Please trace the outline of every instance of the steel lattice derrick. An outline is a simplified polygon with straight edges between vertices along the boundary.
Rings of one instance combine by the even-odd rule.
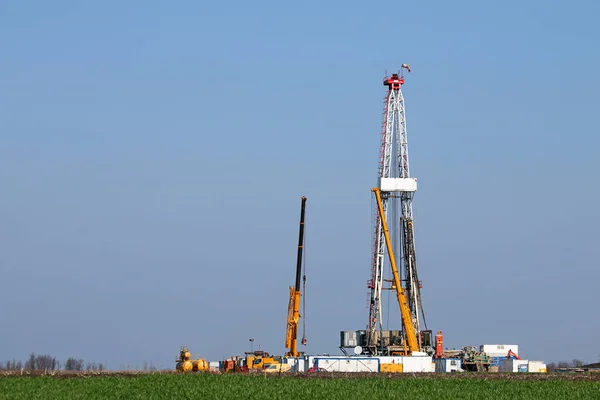
[[[411,178],[410,172],[404,100],[401,88],[405,81],[402,74],[394,74],[390,77],[386,77],[382,83],[388,87],[384,105],[378,176],[378,186],[381,190],[383,214],[388,221],[388,209],[399,206],[401,213],[400,221],[392,221],[390,227],[400,238],[401,245],[399,249],[402,266],[403,281],[416,332],[421,332],[421,322],[426,326],[420,295],[420,282],[418,278],[414,240],[414,229],[412,211],[412,201],[416,186],[416,179]],[[384,283],[385,242],[380,215],[376,213],[374,225],[373,256],[372,260],[371,277],[369,281],[370,296],[369,311],[369,320],[367,326],[367,347],[371,353],[377,352],[375,340],[377,329],[382,327],[382,314],[381,295]],[[403,67],[410,71],[409,66],[404,63]]]

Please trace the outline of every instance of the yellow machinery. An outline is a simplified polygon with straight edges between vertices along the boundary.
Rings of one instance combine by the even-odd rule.
[[[191,358],[191,354],[187,346],[182,346],[180,349],[180,353],[178,358],[176,360],[176,370],[179,372],[200,371],[200,372],[209,370],[209,364],[207,360],[200,358],[193,360]]]
[[[243,372],[243,373],[260,371],[266,366],[270,364],[278,364],[280,363],[279,359],[272,356],[267,352],[263,351],[255,351],[253,352],[246,352],[244,357],[236,356],[223,361],[222,371],[226,373],[237,372]]]
[[[292,367],[288,364],[284,363],[285,364],[277,363],[275,364],[269,364],[264,368],[263,372],[267,374],[272,373],[281,373],[290,372]]]
[[[200,372],[208,371],[209,369],[209,364],[207,360],[203,359],[192,360],[193,367],[193,371],[202,371]]]
[[[266,365],[273,364],[279,364],[279,361],[273,357],[269,353],[262,351],[256,351],[254,352],[247,352],[245,359],[245,366],[241,369],[243,373],[244,372],[249,372],[255,370],[262,370]]]
[[[285,345],[288,350],[286,354],[288,356],[295,357],[299,356],[299,352],[297,350],[297,339],[298,323],[301,316],[299,313],[301,296],[300,286],[302,274],[302,258],[303,250],[304,228],[306,198],[304,195],[301,199],[301,212],[299,234],[299,239],[297,259],[295,287],[290,286],[290,293],[288,309],[288,313],[286,334]],[[307,343],[305,333],[303,333],[303,337],[301,342],[304,346]],[[303,277],[304,286],[305,288],[306,280],[306,276]]]
[[[405,348],[404,352],[405,356],[411,353],[420,351],[420,347],[417,338],[416,331],[413,324],[411,312],[408,303],[408,299],[405,291],[401,284],[398,271],[396,264],[389,233],[387,223],[383,209],[381,197],[381,192],[379,188],[372,189],[375,195],[377,201],[378,211],[380,216],[389,258],[393,275],[394,284],[401,313],[402,323],[406,337],[406,341],[408,344],[408,349]]]

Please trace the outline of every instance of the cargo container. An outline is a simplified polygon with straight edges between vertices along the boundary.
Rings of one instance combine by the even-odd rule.
[[[459,358],[436,358],[435,361],[435,373],[458,372],[462,371],[461,365],[462,367],[462,360]]]
[[[413,352],[413,355],[409,356],[379,356],[380,364],[389,363],[403,364],[403,372],[435,372],[435,363],[432,358],[432,357],[423,352]]]
[[[502,360],[508,359],[508,357],[506,356],[493,356],[495,357],[490,357],[490,366],[495,366],[500,367]],[[510,358],[511,359],[515,359],[515,357],[511,355]]]
[[[505,356],[503,357],[490,357],[490,367],[499,367],[501,364],[502,360],[507,359],[507,357]]]
[[[345,348],[353,348],[357,346],[364,346],[366,341],[366,330],[360,330],[356,331],[340,331],[340,347]]]
[[[431,356],[410,356],[406,357],[403,357],[404,372],[435,372],[435,364]]]
[[[327,371],[338,372],[390,372],[391,369],[395,372],[410,372],[435,372],[435,363],[430,356],[379,356],[375,357],[363,356],[306,356],[303,363],[304,372],[311,368],[315,368]],[[387,363],[383,371],[380,366]],[[402,367],[394,367],[389,365],[402,365]],[[302,365],[300,365],[298,371],[302,372]]]
[[[487,344],[485,345],[480,345],[480,352],[484,352],[490,357],[498,357],[507,356],[510,350],[518,355],[518,345],[495,345]]]
[[[519,364],[518,367],[518,372],[523,373],[529,372],[528,371],[528,363],[526,364]]]
[[[315,357],[314,361],[314,365],[316,368],[325,370],[331,372],[379,372],[379,358],[363,357],[345,357],[325,356],[323,357]]]
[[[402,373],[403,371],[403,364],[393,363],[380,363],[380,372],[385,373]]]
[[[349,347],[354,347],[359,345],[359,343],[357,339],[357,331],[341,331],[340,334],[340,347],[351,348]]]
[[[504,359],[501,363],[500,368],[500,372],[528,372],[528,360],[508,359]]]
[[[546,364],[542,361],[529,361],[528,366],[528,372],[533,373],[546,373],[547,371]]]
[[[287,357],[282,360],[282,362],[287,364],[290,365],[290,372],[304,372],[308,371],[306,366],[308,361],[306,357],[301,357],[295,358],[291,357]]]

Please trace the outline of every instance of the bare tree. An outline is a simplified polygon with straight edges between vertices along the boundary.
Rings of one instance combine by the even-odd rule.
[[[98,367],[95,362],[88,362],[86,367],[87,371],[97,371],[98,369]]]
[[[25,364],[24,368],[31,371],[35,370],[36,365],[35,364],[36,358],[34,353],[32,352],[29,357],[29,358],[25,363]]]
[[[48,354],[42,355],[35,355],[35,353],[31,353],[28,360],[25,363],[25,369],[30,370],[56,370],[59,364],[57,363],[56,358]]]
[[[66,360],[65,364],[64,369],[68,371],[82,371],[84,368],[84,360],[80,359],[76,359],[72,357],[70,357]]]
[[[56,358],[50,355],[46,354],[47,355],[37,355],[35,358],[35,369],[40,370],[55,370],[57,367],[57,363]]]
[[[576,367],[575,368],[583,366],[585,363],[581,360],[577,359],[573,359],[572,362],[572,367]]]

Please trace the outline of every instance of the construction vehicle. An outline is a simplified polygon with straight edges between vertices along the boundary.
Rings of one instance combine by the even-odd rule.
[[[209,364],[207,360],[203,358],[192,359],[191,354],[187,346],[181,346],[179,355],[176,360],[176,370],[179,372],[190,372],[188,371],[198,372],[209,371]]]
[[[280,364],[279,358],[271,356],[268,352],[260,351],[255,351],[253,352],[246,352],[245,357],[240,368],[241,372],[249,372],[258,371],[264,369],[268,365]]]
[[[297,349],[297,343],[298,323],[301,316],[299,312],[302,293],[300,289],[301,281],[301,277],[304,286],[302,291],[305,292],[306,276],[302,276],[302,257],[304,248],[303,244],[304,238],[304,229],[305,213],[306,197],[302,195],[301,202],[301,210],[297,259],[295,286],[290,286],[290,292],[288,308],[287,327],[286,331],[285,346],[288,350],[285,356],[298,357],[300,354]],[[305,335],[305,329],[304,327],[303,336],[301,341],[302,345],[306,345],[307,341]]]
[[[518,360],[522,360],[521,359],[516,353],[511,350],[509,350],[506,357],[508,359],[512,358],[511,357],[511,356]]]
[[[275,364],[270,364],[266,365],[263,371],[266,373],[283,373],[291,371],[291,367],[289,364],[285,363],[279,363]]]
[[[298,357],[300,354],[297,349],[298,323],[301,316],[300,311],[302,292],[304,291],[306,283],[306,276],[302,274],[302,258],[304,247],[304,225],[305,219],[306,197],[302,195],[297,260],[295,285],[289,287],[289,295],[288,312],[286,330],[285,345],[287,349],[286,356],[293,357]],[[252,352],[246,352],[244,358],[238,357],[234,357],[223,362],[223,372],[254,372],[269,368],[269,372],[285,372],[287,367],[283,366],[279,357],[273,357],[269,353],[262,351],[254,351]],[[306,345],[305,329],[304,328],[301,344]],[[301,282],[304,286],[301,292]]]
[[[401,285],[399,274],[396,264],[386,219],[382,204],[381,191],[379,188],[373,188],[372,190],[375,194],[379,216],[381,222],[388,254],[393,276],[393,288],[396,292],[401,314],[403,328],[406,340],[399,346],[388,346],[391,355],[410,355],[411,353],[421,351],[412,319],[412,314],[408,302],[408,298],[405,290]]]
[[[234,372],[250,373],[260,371],[265,368],[265,366],[273,364],[280,364],[280,358],[272,356],[267,352],[263,351],[255,351],[251,352],[246,352],[244,357],[235,356],[222,362],[222,371],[227,373]]]

